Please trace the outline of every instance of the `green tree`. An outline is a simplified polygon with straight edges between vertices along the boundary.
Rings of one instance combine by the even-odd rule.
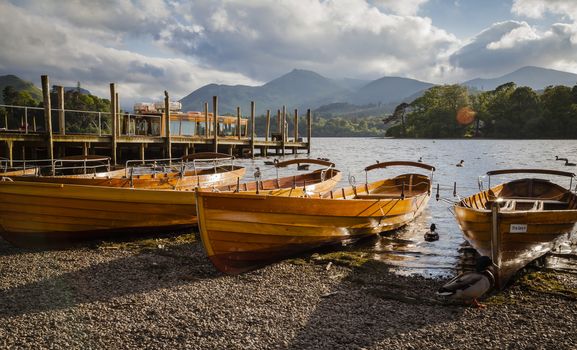
[[[467,126],[459,123],[457,117],[459,110],[464,107],[469,105],[469,96],[466,88],[460,85],[445,85],[430,88],[425,93],[410,104],[412,111],[407,115],[406,122],[406,135],[409,137],[430,137],[435,138],[462,137],[465,133]]]
[[[547,133],[543,136],[553,137],[568,138],[575,134],[575,132],[569,128],[573,123],[574,118],[572,105],[573,103],[573,92],[571,88],[564,86],[549,86],[544,91],[541,97],[541,102],[544,110],[543,114],[544,120],[546,123],[543,132]]]

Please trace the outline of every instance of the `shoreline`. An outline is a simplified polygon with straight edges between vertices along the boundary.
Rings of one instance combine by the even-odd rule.
[[[128,242],[109,242],[63,250],[25,250],[13,247],[0,238],[0,347],[5,348],[190,348],[195,349],[216,348],[351,349],[536,348],[570,349],[577,341],[574,325],[577,321],[577,274],[558,273],[545,279],[543,272],[528,273],[507,289],[486,299],[487,309],[475,309],[436,298],[435,292],[444,280],[401,276],[389,272],[386,264],[372,260],[343,259],[327,253],[289,260],[238,276],[227,276],[216,271],[206,256],[198,239],[191,235]]]

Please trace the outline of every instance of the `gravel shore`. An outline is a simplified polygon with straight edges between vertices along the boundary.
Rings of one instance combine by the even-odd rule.
[[[108,243],[63,250],[26,250],[14,248],[0,238],[0,348],[111,349],[120,348],[264,349],[575,349],[577,341],[577,276],[573,274],[535,272],[521,279],[505,291],[487,298],[487,309],[477,309],[445,302],[435,296],[435,292],[444,281],[395,275],[381,262],[367,261],[359,266],[343,264],[317,255],[276,264],[241,276],[226,276],[216,271],[206,257],[199,242],[190,234],[187,240],[173,237],[139,243]]]

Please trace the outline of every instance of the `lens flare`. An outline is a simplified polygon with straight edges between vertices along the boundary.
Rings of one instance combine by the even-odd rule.
[[[457,121],[460,125],[467,125],[472,123],[475,119],[476,112],[474,111],[469,107],[462,107],[457,113],[456,117]]]

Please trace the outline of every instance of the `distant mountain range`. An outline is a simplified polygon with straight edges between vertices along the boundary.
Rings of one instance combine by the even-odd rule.
[[[251,101],[255,101],[257,109],[257,114],[262,114],[269,108],[273,114],[284,105],[292,111],[295,107],[301,110],[308,108],[314,109],[324,105],[339,103],[346,103],[358,106],[371,104],[376,105],[387,105],[391,103],[400,101],[421,91],[428,89],[432,84],[412,79],[396,77],[385,77],[372,81],[349,79],[336,80],[327,78],[311,71],[296,69],[261,86],[254,87],[241,85],[234,86],[210,84],[196,90],[181,100],[184,110],[201,110],[204,102],[210,102],[215,94],[219,96],[219,113],[236,113],[236,106],[241,106],[243,114],[247,114]]]
[[[3,97],[3,93],[4,89],[8,86],[12,86],[15,90],[20,91],[27,91],[31,96],[34,100],[39,101],[43,100],[42,91],[31,82],[23,80],[15,75],[5,75],[0,77],[0,104],[4,103]],[[64,92],[74,91],[78,91],[82,94],[90,95],[90,91],[80,87],[64,87]]]
[[[243,116],[250,113],[250,101],[256,101],[257,115],[264,114],[268,108],[273,115],[284,105],[291,111],[297,108],[304,114],[307,108],[326,115],[346,114],[351,116],[374,115],[390,112],[401,102],[411,102],[434,84],[413,79],[397,77],[383,77],[372,81],[355,79],[330,79],[312,71],[296,69],[261,86],[229,85],[209,84],[194,91],[181,100],[183,110],[202,110],[204,102],[211,104],[212,96],[219,96],[219,113],[236,113],[236,107],[240,105]],[[480,78],[470,80],[461,84],[483,91],[491,90],[504,83],[513,82],[520,86],[528,86],[538,91],[550,85],[560,85],[573,86],[577,84],[577,74],[550,69],[528,66],[502,76],[490,79]],[[20,90],[28,90],[34,98],[41,99],[41,91],[32,84],[12,75],[0,76],[0,104],[2,100],[1,91],[10,84]],[[83,89],[81,93],[90,93]],[[66,90],[77,89],[67,87]]]
[[[577,84],[577,74],[561,71],[531,66],[527,66],[505,75],[490,79],[486,79],[478,78],[464,82],[463,85],[475,88],[482,91],[489,91],[494,89],[500,85],[510,82],[514,82],[518,86],[528,86],[535,90],[540,90],[550,85],[560,85],[573,86]]]
[[[354,114],[354,110],[377,112],[391,112],[398,103],[411,102],[434,84],[413,79],[397,77],[384,77],[371,81],[352,79],[330,79],[311,71],[296,69],[261,86],[225,85],[210,84],[196,90],[181,100],[184,110],[201,110],[204,102],[210,102],[215,94],[219,96],[219,113],[236,113],[236,106],[240,106],[244,115],[249,114],[250,101],[256,101],[257,114],[262,114],[269,108],[273,114],[283,105],[291,109],[297,108],[301,110],[308,108],[324,113],[334,114],[339,112],[339,108],[344,108],[343,113]],[[513,81],[519,86],[528,86],[538,91],[550,85],[560,85],[573,86],[577,84],[577,74],[549,69],[528,66],[502,76],[490,79],[479,78],[467,81],[461,84],[483,91],[492,90],[502,84]]]
[[[25,81],[14,75],[4,75],[0,77],[0,103],[3,104],[4,102],[3,97],[3,93],[4,89],[8,86],[12,86],[18,91],[25,91],[29,92],[32,98],[38,101],[42,100],[42,91],[38,88],[31,82]]]

